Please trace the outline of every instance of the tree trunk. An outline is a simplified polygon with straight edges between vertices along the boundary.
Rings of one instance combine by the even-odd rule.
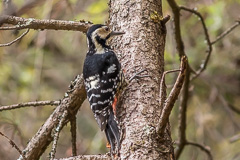
[[[167,126],[168,133],[167,131],[162,138],[157,133],[156,128],[159,122],[161,109],[159,104],[160,80],[164,70],[164,51],[166,31],[163,23],[161,23],[162,11],[162,6],[161,1],[145,0],[120,0],[122,1],[111,0],[109,4],[110,6],[110,25],[114,27],[113,29],[127,32],[121,37],[114,39],[114,48],[122,64],[122,68],[125,72],[125,77],[128,79],[137,72],[146,69],[150,77],[146,77],[139,80],[139,83],[135,80],[129,84],[125,93],[122,97],[121,104],[118,106],[117,113],[122,130],[122,137],[120,153],[121,159],[174,159],[172,140],[171,141],[169,126]]]

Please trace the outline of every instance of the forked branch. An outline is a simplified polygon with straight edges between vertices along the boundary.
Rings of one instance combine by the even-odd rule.
[[[25,160],[25,159],[24,155],[23,155],[21,150],[19,148],[14,141],[9,138],[4,134],[1,132],[0,131],[0,135],[7,139],[8,141],[11,145],[11,146],[17,150],[23,158]]]
[[[167,99],[166,100],[164,105],[162,111],[160,118],[160,120],[157,131],[161,135],[163,134],[171,112],[176,100],[177,100],[179,94],[181,90],[185,77],[187,65],[188,63],[186,55],[181,58],[181,63],[180,72],[174,85]]]
[[[71,84],[68,91],[66,92],[65,96],[61,101],[61,102],[38,131],[32,138],[23,152],[26,159],[27,160],[39,159],[42,154],[53,140],[53,132],[55,127],[59,126],[59,118],[62,117],[62,116],[65,111],[67,115],[62,122],[62,124],[59,128],[59,132],[61,130],[63,126],[67,124],[70,120],[72,115],[76,115],[83,102],[86,98],[86,93],[82,76],[77,76],[75,80],[71,82]],[[23,158],[21,157],[20,156],[19,160]]]

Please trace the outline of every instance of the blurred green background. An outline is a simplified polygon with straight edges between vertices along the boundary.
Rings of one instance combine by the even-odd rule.
[[[76,75],[82,72],[83,61],[87,50],[86,40],[85,35],[79,32],[46,30],[42,31],[31,30],[24,38],[9,47],[0,47],[0,105],[7,105],[38,100],[58,100],[62,98],[70,83]],[[232,136],[240,136],[240,115],[232,111],[228,105],[232,105],[240,109],[240,27],[219,42],[214,45],[213,52],[207,70],[197,79],[191,83],[190,94],[187,117],[187,136],[188,140],[200,143],[209,146],[215,159],[222,160],[240,159],[240,139],[233,140]],[[108,16],[108,0],[47,0],[43,1],[37,0],[28,1],[20,0],[13,0],[15,7],[21,11],[18,16],[42,19],[81,20],[87,20],[96,23],[106,23]],[[32,107],[0,112],[0,131],[4,133],[16,142],[21,149],[24,149],[27,143],[52,112],[54,108],[53,106],[45,106],[36,108]],[[181,0],[176,3],[192,8],[197,7],[198,11],[202,13],[204,17],[212,40],[235,22],[239,18],[240,12],[240,0],[211,0],[185,1]],[[106,152],[106,140],[104,133],[100,132],[90,109],[87,101],[85,101],[77,117],[77,142],[78,154],[97,154]],[[206,44],[201,24],[197,17],[186,12],[182,12],[181,21],[182,33],[185,46],[185,50],[191,65],[194,69],[198,69],[205,57]],[[171,20],[167,25],[168,30],[165,55],[165,70],[178,68],[179,64],[179,60],[173,35],[173,24]],[[68,124],[60,134],[59,144],[57,150],[56,158],[67,157],[71,155],[71,144],[70,127]],[[4,139],[0,136],[0,160],[16,159],[19,155],[15,149]],[[207,159],[207,156],[197,148],[188,145],[179,159],[184,160],[198,160]],[[173,141],[177,141],[178,113],[178,101],[171,115],[171,124]],[[15,32],[11,31],[0,31],[0,44],[12,41],[24,31]],[[171,74],[167,76],[167,84],[170,90],[176,78],[176,74]],[[166,1],[163,1],[163,15],[172,15],[171,10]],[[46,159],[51,148],[50,146],[41,159]],[[32,6],[28,4],[34,2]],[[29,5],[29,7],[22,8]]]

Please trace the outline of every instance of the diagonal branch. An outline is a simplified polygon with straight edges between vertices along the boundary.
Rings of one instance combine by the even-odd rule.
[[[231,33],[234,29],[240,25],[240,20],[237,21],[225,31],[219,35],[216,39],[217,40],[212,41],[211,43],[212,45],[219,41],[220,40],[227,35]]]
[[[208,159],[211,160],[213,160],[213,157],[210,151],[210,148],[208,146],[204,146],[200,144],[192,142],[186,142],[186,145],[192,145],[199,148],[203,151],[208,155]]]
[[[185,146],[187,141],[186,138],[186,131],[187,123],[186,125],[187,117],[187,105],[189,97],[189,92],[190,74],[189,69],[187,66],[186,76],[183,88],[182,95],[183,93],[181,103],[179,109],[179,125],[178,129],[179,135],[179,143],[175,153],[176,159],[180,159],[179,158]]]
[[[188,61],[186,56],[183,56],[181,60],[181,65],[180,70],[181,70],[174,85],[174,86],[171,91],[166,101],[162,110],[162,114],[161,115],[160,120],[157,131],[161,135],[163,134],[171,112],[176,100],[177,100],[179,94],[183,84],[185,77],[187,65]]]
[[[53,105],[51,106],[55,105],[59,105],[60,103],[60,101],[38,101],[34,102],[29,102],[16,104],[7,106],[0,106],[0,112],[5,110],[9,110],[25,107],[29,107],[34,106],[34,107],[38,106],[49,105]]]
[[[42,20],[31,18],[25,18],[12,16],[2,15],[4,16],[0,16],[0,23],[16,25],[20,26],[17,28],[20,29],[24,29],[26,28],[38,30],[50,29],[57,30],[63,30],[80,31],[84,33],[86,33],[87,29],[92,25],[92,23],[87,21],[82,20],[80,21],[73,21],[55,20]],[[2,27],[2,29],[9,30],[9,28],[7,27]]]
[[[22,152],[16,144],[16,143],[9,138],[4,134],[1,132],[0,131],[0,135],[7,139],[8,141],[12,146],[13,147],[18,151],[23,158],[25,160],[25,158],[22,154]]]
[[[76,115],[83,102],[86,98],[86,93],[82,76],[77,76],[76,78],[71,84],[68,91],[66,92],[65,97],[61,100],[61,104],[58,105],[54,111],[38,131],[32,138],[23,152],[26,159],[27,160],[39,159],[42,154],[47,148],[51,142],[52,142],[53,138],[52,134],[54,129],[58,124],[59,123],[58,118],[62,116],[62,114],[66,111],[68,116],[64,119],[62,127],[61,126],[60,129],[70,121],[72,115]],[[20,156],[19,160],[23,158],[21,157]]]
[[[72,156],[76,156],[77,154],[76,138],[76,127],[77,129],[76,120],[76,115],[72,116],[72,117],[70,121],[71,129],[70,128],[72,140]]]

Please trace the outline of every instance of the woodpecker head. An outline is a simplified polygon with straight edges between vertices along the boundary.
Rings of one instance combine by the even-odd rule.
[[[124,34],[124,32],[119,32],[111,31],[108,26],[99,24],[97,24],[90,27],[87,32],[87,39],[89,51],[90,54],[95,54],[93,53],[100,54],[104,53],[105,49],[110,49],[109,45],[108,44],[112,37]]]

